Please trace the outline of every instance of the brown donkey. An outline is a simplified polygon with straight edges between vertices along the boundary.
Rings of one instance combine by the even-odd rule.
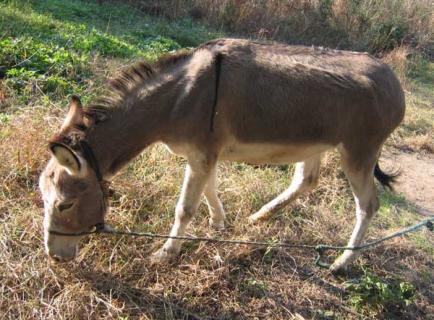
[[[50,142],[52,157],[39,180],[45,204],[44,228],[46,252],[57,261],[66,261],[75,257],[80,236],[56,236],[55,232],[72,233],[83,232],[104,221],[106,206],[103,183],[152,143],[163,142],[173,152],[186,158],[188,162],[179,202],[176,207],[175,221],[170,234],[174,236],[183,235],[199,204],[202,192],[206,198],[210,213],[210,224],[217,228],[224,228],[225,212],[216,192],[216,169],[218,161],[225,160],[261,164],[276,164],[297,162],[293,180],[289,188],[249,218],[252,223],[267,217],[316,185],[319,173],[321,153],[337,147],[341,155],[343,168],[352,188],[356,204],[356,224],[347,246],[356,246],[361,243],[369,223],[379,206],[373,175],[386,186],[394,179],[381,171],[377,164],[382,144],[403,119],[405,108],[404,94],[397,79],[388,66],[364,53],[351,52],[232,39],[219,39],[207,43],[189,52],[183,52],[163,58],[153,65],[141,64],[133,67],[111,82],[111,89],[104,97],[84,109],[77,97],[71,99],[69,112],[59,132]],[[181,242],[169,239],[153,257],[157,261],[167,261],[179,254]],[[358,255],[352,251],[345,251],[331,266],[334,271],[344,268]]]

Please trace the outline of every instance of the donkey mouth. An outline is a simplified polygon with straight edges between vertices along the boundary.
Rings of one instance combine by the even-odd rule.
[[[54,255],[49,255],[51,260],[56,263],[65,263],[71,261],[75,258],[75,255],[71,256],[58,256],[60,255],[52,254]]]
[[[77,248],[73,248],[75,249],[71,252],[68,252],[68,254],[66,254],[62,252],[60,255],[60,253],[52,252],[50,249],[48,253],[48,254],[51,260],[56,263],[65,263],[73,260],[76,256],[77,252]]]

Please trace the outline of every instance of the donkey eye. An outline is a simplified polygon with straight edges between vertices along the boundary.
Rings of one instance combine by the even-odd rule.
[[[56,206],[59,212],[67,210],[71,208],[74,204],[74,202],[69,202],[71,203],[61,203]]]

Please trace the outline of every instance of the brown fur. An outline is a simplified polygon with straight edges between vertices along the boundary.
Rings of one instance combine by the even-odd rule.
[[[111,82],[112,88],[109,94],[87,108],[86,115],[98,118],[97,114],[103,112],[112,113],[111,117],[124,116],[138,119],[162,113],[172,122],[171,132],[175,127],[184,132],[173,137],[169,134],[163,139],[162,134],[155,137],[164,140],[183,140],[183,136],[200,138],[201,143],[217,145],[224,144],[224,133],[246,143],[258,143],[301,144],[315,142],[333,145],[341,143],[352,153],[351,157],[358,159],[366,153],[366,148],[378,149],[388,135],[402,119],[404,108],[404,97],[398,81],[386,65],[366,54],[309,47],[254,42],[243,40],[221,39],[206,43],[195,50],[165,56],[153,65],[142,63],[132,67]],[[170,106],[159,106],[145,112],[146,104],[154,104],[155,97],[150,97],[145,101],[137,100],[137,93],[151,81],[164,73],[179,75],[179,65],[194,63],[198,52],[208,50],[213,55],[222,54],[221,79],[217,102],[216,134],[210,136],[209,121],[196,121],[209,119],[214,95],[214,79],[213,66],[209,65],[193,79],[195,89],[187,96],[182,96],[185,79],[180,75],[177,80],[164,83],[171,92],[160,92],[159,96],[170,100]],[[123,126],[134,125],[126,119],[122,119]],[[147,118],[143,121],[137,125],[146,126]],[[141,141],[134,141],[134,145],[141,145]],[[126,114],[123,108],[131,110]],[[163,131],[164,123],[158,131]],[[120,167],[114,163],[113,168]],[[339,120],[334,119],[339,114]]]

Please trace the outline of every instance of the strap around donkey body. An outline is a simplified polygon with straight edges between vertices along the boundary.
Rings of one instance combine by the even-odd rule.
[[[78,143],[80,144],[80,148],[82,152],[83,156],[92,168],[94,171],[97,178],[99,182],[103,182],[103,177],[100,170],[98,162],[94,154],[92,149],[89,145],[85,140],[82,140]]]

